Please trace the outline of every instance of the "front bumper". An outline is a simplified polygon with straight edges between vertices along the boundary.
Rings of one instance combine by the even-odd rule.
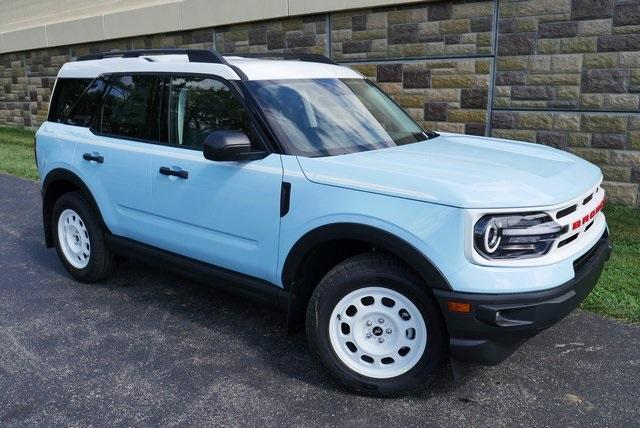
[[[566,283],[548,290],[534,292],[507,294],[486,294],[464,293],[433,289],[444,315],[450,338],[450,350],[452,358],[461,361],[490,365],[499,363],[513,353],[524,341],[561,320],[580,304],[591,291],[599,279],[605,263],[610,257],[611,247],[606,232],[601,239],[585,254],[574,262],[575,277]],[[449,311],[447,303],[451,301],[470,304],[470,312],[465,313]]]

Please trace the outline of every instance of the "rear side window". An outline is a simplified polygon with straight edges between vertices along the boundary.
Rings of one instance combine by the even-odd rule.
[[[163,110],[163,116],[167,114],[166,125],[166,139],[169,144],[192,148],[201,148],[205,137],[214,130],[236,130],[250,134],[248,114],[230,88],[220,81],[211,78],[195,77],[184,77],[174,76],[170,81],[168,97],[164,100],[167,105]],[[163,131],[162,135],[165,140],[165,132]]]
[[[131,75],[127,76],[116,76],[112,78],[103,103],[100,127],[100,132],[113,135],[145,140],[158,141],[158,117],[155,100],[157,81],[156,76],[142,75]]]
[[[105,90],[106,82],[103,78],[96,78],[90,85],[73,106],[67,116],[65,123],[77,126],[89,127],[91,125],[92,119],[100,102],[100,100]]]
[[[51,101],[48,120],[54,122],[63,123],[73,106],[92,81],[92,79],[61,78],[57,80]]]

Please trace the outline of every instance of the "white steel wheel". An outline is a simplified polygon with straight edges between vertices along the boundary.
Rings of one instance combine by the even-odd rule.
[[[333,310],[329,324],[329,335],[332,348],[342,363],[357,373],[371,378],[386,379],[402,375],[415,366],[424,354],[427,343],[427,330],[423,316],[415,305],[407,297],[392,289],[381,287],[366,287],[351,292],[341,299]]]
[[[77,212],[68,208],[63,210],[58,219],[57,229],[60,248],[67,262],[77,269],[83,269],[88,265],[91,253],[91,245],[88,231],[85,223]]]

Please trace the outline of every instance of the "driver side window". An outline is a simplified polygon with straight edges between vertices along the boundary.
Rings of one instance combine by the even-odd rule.
[[[173,76],[165,87],[169,95],[165,97],[167,117],[167,142],[172,145],[194,148],[201,148],[205,137],[211,132],[217,130],[234,130],[244,132],[250,136],[249,118],[245,110],[229,87],[215,79],[200,77],[187,77]]]

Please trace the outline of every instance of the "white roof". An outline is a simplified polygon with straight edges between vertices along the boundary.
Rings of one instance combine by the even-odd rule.
[[[94,78],[105,73],[136,72],[167,72],[213,74],[229,80],[241,80],[232,68],[224,64],[200,62],[189,62],[186,55],[150,55],[132,58],[115,57],[102,59],[71,62],[64,64],[58,73],[58,77],[69,78]],[[362,75],[347,67],[330,64],[302,61],[288,61],[265,59],[245,58],[237,56],[225,56],[227,62],[239,68],[251,80],[269,80],[319,78],[362,78]]]
[[[247,76],[249,80],[267,80],[290,79],[327,78],[363,78],[363,76],[350,68],[343,66],[316,62],[261,59],[237,57],[228,56],[224,58],[231,64],[241,69]]]

